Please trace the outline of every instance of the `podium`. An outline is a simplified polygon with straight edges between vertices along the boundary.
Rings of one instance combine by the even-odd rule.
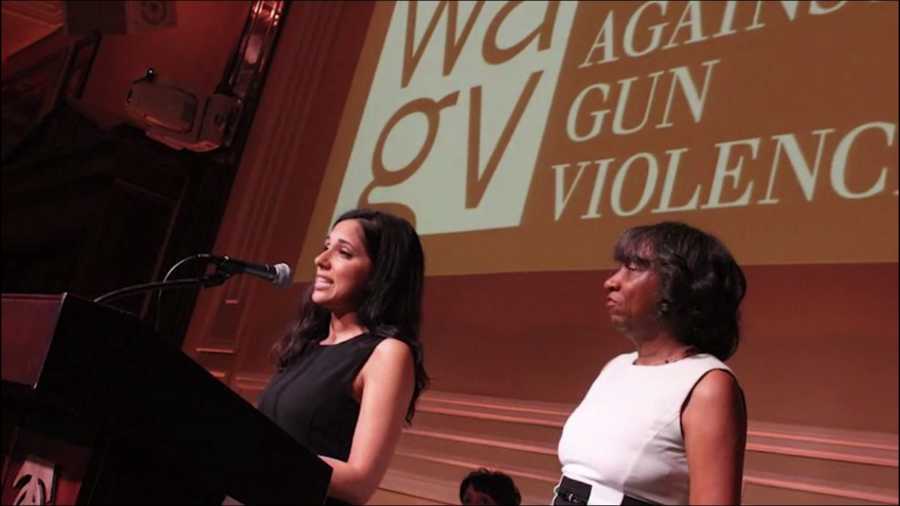
[[[323,504],[332,469],[176,347],[159,339],[151,328],[130,314],[71,295],[2,295],[2,440],[3,446],[2,503],[105,504],[221,504],[226,496],[245,504]]]

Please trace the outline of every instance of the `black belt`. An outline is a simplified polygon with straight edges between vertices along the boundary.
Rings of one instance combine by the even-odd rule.
[[[592,487],[590,484],[585,483],[563,476],[559,485],[555,490],[555,496],[554,504],[587,505],[589,499]],[[632,506],[653,505],[654,503],[647,502],[624,494],[621,504]],[[562,502],[558,502],[557,499],[562,499]]]

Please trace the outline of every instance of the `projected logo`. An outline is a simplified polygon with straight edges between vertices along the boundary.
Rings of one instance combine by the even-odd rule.
[[[333,215],[358,206],[386,208],[411,220],[422,235],[519,226],[576,7],[574,2],[397,2],[392,17]]]
[[[415,224],[428,253],[428,275],[597,269],[612,266],[607,250],[625,227],[665,220],[683,221],[718,234],[744,264],[897,262],[897,45],[883,43],[896,37],[896,2],[541,2],[401,2],[376,4],[296,273],[299,279],[309,279],[322,236],[340,213],[355,207],[376,207],[405,217]]]

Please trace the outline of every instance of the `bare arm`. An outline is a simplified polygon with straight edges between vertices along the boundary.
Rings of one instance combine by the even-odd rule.
[[[690,480],[690,504],[740,504],[744,455],[746,442],[747,416],[741,392],[733,376],[721,369],[709,372],[697,383],[682,413],[682,423]]]
[[[347,462],[327,457],[322,457],[333,469],[328,495],[353,504],[363,504],[371,497],[385,473],[399,438],[407,408],[413,393],[414,375],[412,356],[407,345],[397,339],[386,339],[379,343],[360,373],[363,386],[362,391],[359,416],[353,438],[350,456]]]

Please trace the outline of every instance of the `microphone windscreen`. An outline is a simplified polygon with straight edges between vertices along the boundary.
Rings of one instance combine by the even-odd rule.
[[[278,287],[285,288],[291,286],[292,282],[291,269],[286,263],[279,263],[273,266],[275,273],[275,277],[272,282],[272,283]]]

